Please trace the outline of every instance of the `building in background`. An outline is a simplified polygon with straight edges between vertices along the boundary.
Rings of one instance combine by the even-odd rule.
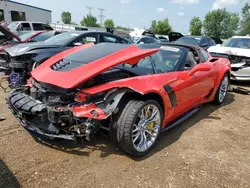
[[[10,0],[0,0],[0,22],[5,21],[3,22],[10,23],[13,21],[34,21],[46,23],[50,23],[52,18],[51,19],[51,15],[52,11],[50,10],[45,9],[29,5],[17,2]]]

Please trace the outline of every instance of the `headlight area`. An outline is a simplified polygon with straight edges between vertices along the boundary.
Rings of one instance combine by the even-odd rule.
[[[10,67],[14,69],[31,69],[34,62],[36,62],[32,59],[38,55],[36,54],[27,54],[23,55],[14,57],[11,58],[10,63]]]
[[[78,105],[74,106],[71,108],[73,112],[76,117],[84,117],[99,120],[103,120],[108,118],[115,110],[118,105],[118,104],[122,97],[128,90],[129,89],[124,88],[118,89],[120,88],[115,88],[110,90],[94,94],[90,94],[79,91],[77,99],[78,98],[84,99],[84,104],[82,105]]]

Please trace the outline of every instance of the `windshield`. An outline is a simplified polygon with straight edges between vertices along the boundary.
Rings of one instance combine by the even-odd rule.
[[[63,45],[67,43],[73,39],[78,37],[80,34],[78,33],[70,32],[67,32],[60,34],[50,38],[44,41],[44,43],[47,43],[55,45]]]
[[[185,44],[195,45],[198,46],[201,40],[202,39],[198,37],[194,38],[196,37],[182,37],[176,41],[176,43]]]
[[[26,40],[36,34],[35,32],[29,32],[25,34],[24,34],[18,37],[20,38],[22,42]]]
[[[159,70],[165,72],[170,72],[175,71],[177,70],[179,66],[181,61],[180,61],[186,49],[181,47],[162,46],[158,52],[153,55],[146,58],[142,59],[138,62],[137,67],[145,68],[149,68],[152,69],[152,64],[156,70]]]
[[[8,24],[8,28],[11,30],[14,30],[15,28],[18,24],[18,22],[12,22],[9,26]]]
[[[250,49],[250,38],[231,38],[229,39],[225,42],[222,44],[222,46],[234,48],[237,48]]]

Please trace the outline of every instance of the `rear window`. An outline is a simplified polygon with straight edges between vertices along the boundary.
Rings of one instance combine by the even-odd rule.
[[[198,46],[200,44],[201,38],[199,37],[182,37],[176,41],[176,43],[185,44],[193,45]]]
[[[39,31],[44,30],[44,28],[42,24],[38,23],[32,23],[34,31]]]
[[[54,36],[54,32],[44,32],[46,33],[42,33],[33,38],[33,41],[38,41],[36,42],[43,41],[44,41],[48,39],[53,36]]]

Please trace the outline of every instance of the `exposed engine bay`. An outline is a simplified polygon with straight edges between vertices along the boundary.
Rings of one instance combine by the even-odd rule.
[[[26,80],[30,77],[30,73],[32,70],[34,62],[34,61],[32,58],[36,55],[31,54],[23,55],[22,56],[10,57],[10,55],[6,52],[0,52],[0,58],[1,70],[5,72],[6,75],[9,75],[9,87],[12,88],[16,88],[25,84],[26,84]]]
[[[84,89],[109,82],[135,76],[135,74],[117,69],[112,69],[95,77],[83,84],[73,90],[68,90],[44,83],[39,83],[34,80],[31,81],[31,87],[23,87],[15,90],[8,96],[8,104],[13,113],[20,121],[20,122],[28,131],[35,132],[46,137],[53,138],[61,138],[69,140],[74,140],[80,137],[86,138],[88,140],[102,127],[110,128],[105,124],[105,120],[109,118],[114,113],[116,113],[118,104],[126,92],[130,92],[129,89],[122,88],[92,95],[87,94],[89,93],[80,92]],[[88,108],[94,109],[89,112],[90,118],[82,117],[77,115],[77,111],[82,110],[88,112]],[[80,94],[85,94],[86,98],[84,103],[82,99],[78,100]]]

